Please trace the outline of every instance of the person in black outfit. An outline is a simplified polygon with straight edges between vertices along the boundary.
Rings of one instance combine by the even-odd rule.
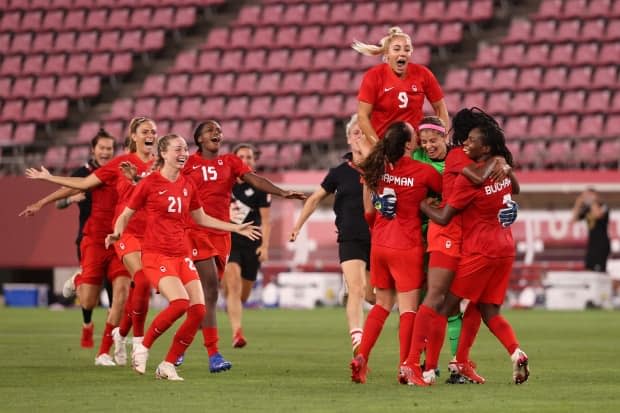
[[[256,279],[261,263],[268,259],[268,255],[271,227],[270,217],[271,195],[252,186],[246,182],[240,181],[232,188],[231,220],[238,224],[252,222],[261,228],[262,237],[256,241],[235,233],[231,234],[231,249],[230,254],[223,277],[227,307],[227,312],[233,334],[233,348],[241,348],[248,344],[242,330],[242,317],[243,303],[247,302]],[[254,170],[258,152],[252,144],[242,143],[233,147],[233,153],[239,157],[247,165]]]
[[[602,272],[606,272],[607,260],[610,253],[610,241],[608,233],[609,213],[609,209],[594,189],[588,188],[577,197],[573,210],[573,220],[577,221],[585,219],[588,227],[588,238],[585,259],[585,268],[592,271]]]
[[[316,209],[321,201],[331,194],[336,194],[333,208],[336,215],[337,238],[340,262],[348,292],[346,310],[353,351],[355,355],[361,341],[364,321],[363,312],[363,300],[374,303],[374,294],[369,282],[370,236],[368,225],[364,219],[363,188],[360,182],[360,174],[353,164],[361,162],[362,156],[359,143],[363,136],[358,121],[357,115],[353,115],[346,127],[347,142],[352,150],[344,156],[344,162],[335,168],[331,168],[318,189],[307,199],[291,233],[290,238],[291,242],[295,241],[305,222]]]

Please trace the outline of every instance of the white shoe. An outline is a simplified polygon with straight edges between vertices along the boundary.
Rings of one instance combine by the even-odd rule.
[[[520,349],[518,347],[511,356],[511,358],[513,365],[513,379],[516,384],[521,384],[528,380],[530,374],[529,367],[529,360],[527,354]]]
[[[119,327],[115,327],[112,331],[112,336],[114,343],[114,360],[118,366],[122,366],[126,365],[127,361],[126,338],[120,335],[120,331]]]
[[[132,353],[132,366],[134,370],[140,374],[145,374],[146,366],[149,354],[149,349],[144,346],[140,343],[139,343],[134,346]]]
[[[156,379],[162,379],[174,381],[183,381],[184,379],[178,375],[174,365],[171,363],[164,361],[159,364],[156,370],[155,375]]]
[[[116,366],[116,364],[110,355],[106,353],[105,353],[98,355],[95,359],[95,365],[98,366],[107,366],[111,367]]]
[[[436,373],[434,369],[423,371],[422,375],[424,382],[430,385],[432,385],[436,383]]]
[[[76,291],[75,280],[78,275],[80,275],[81,271],[82,270],[80,270],[76,272],[63,284],[62,293],[63,297],[68,298],[75,296]]]

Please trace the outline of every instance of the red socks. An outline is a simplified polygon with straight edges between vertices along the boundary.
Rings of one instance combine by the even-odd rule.
[[[495,335],[505,348],[508,352],[509,355],[512,355],[519,346],[516,336],[513,329],[509,323],[502,315],[497,315],[488,320],[487,325],[490,331]]]
[[[463,316],[461,332],[458,345],[456,356],[458,362],[463,363],[467,362],[469,359],[469,353],[479,330],[481,319],[481,315],[477,305],[474,303],[469,303]]]
[[[185,299],[178,299],[170,302],[168,307],[159,313],[152,322],[147,331],[142,344],[149,349],[155,340],[162,334],[178,319],[185,313],[187,312],[189,305],[189,300]]]
[[[359,354],[363,355],[366,360],[368,360],[369,354],[380,334],[384,325],[385,321],[389,315],[389,311],[378,305],[374,305],[368,314],[367,318],[364,325],[364,331],[358,355]]]
[[[204,304],[196,304],[189,307],[186,319],[176,332],[171,346],[165,360],[174,364],[180,355],[184,354],[186,350],[192,342],[206,313],[206,308]]]
[[[215,354],[219,352],[218,345],[219,338],[218,335],[218,327],[203,327],[202,329],[204,344],[207,350],[209,357],[213,356]]]
[[[400,315],[399,331],[400,353],[400,364],[402,364],[407,358],[409,354],[412,339],[412,335],[416,318],[416,313],[412,311],[408,311],[410,312],[405,312]]]
[[[434,369],[438,363],[438,360],[445,336],[446,318],[441,316],[428,306],[420,305],[416,317],[409,354],[407,360],[408,365],[420,365],[421,354],[426,350],[426,369]]]
[[[150,295],[150,284],[142,269],[134,273],[134,290],[132,298],[132,312],[133,334],[134,337],[140,337],[144,336],[144,328],[148,310]]]
[[[113,343],[112,331],[115,326],[107,322],[106,322],[99,350],[97,354],[100,355],[109,353],[111,347]]]
[[[132,305],[132,301],[134,286],[133,288],[133,284],[129,289],[129,293],[123,311],[119,325],[119,332],[122,337],[126,337],[128,334],[132,326],[132,310],[131,312]]]
[[[425,369],[428,371],[437,369],[441,350],[445,339],[447,323],[447,317],[441,315],[430,309],[430,311],[433,311],[432,327],[429,334],[426,351]]]

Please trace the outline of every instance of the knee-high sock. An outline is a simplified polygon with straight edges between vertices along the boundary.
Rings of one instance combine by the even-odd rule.
[[[150,348],[155,340],[162,334],[178,319],[185,313],[187,312],[189,305],[189,300],[185,299],[178,299],[170,302],[167,308],[166,308],[159,313],[152,322],[147,331],[144,337],[143,344],[145,347]]]
[[[132,299],[132,312],[133,334],[134,337],[140,337],[144,336],[144,328],[148,310],[150,295],[150,284],[143,271],[139,270],[134,275],[134,291]]]
[[[513,329],[509,322],[501,315],[497,315],[489,319],[487,325],[489,329],[498,339],[505,348],[510,356],[519,346],[519,344]]]
[[[416,317],[416,313],[412,311],[408,311],[410,312],[405,312],[400,315],[399,330],[400,358],[400,364],[402,364],[408,357],[411,344],[412,338]]]
[[[457,348],[462,325],[462,313],[458,313],[457,315],[452,316],[447,319],[447,326],[448,338],[450,343],[451,353],[453,357],[456,356]]]
[[[119,332],[122,337],[126,337],[128,334],[132,326],[132,302],[134,287],[132,282],[132,286],[130,287],[128,296],[123,311],[119,325]]]
[[[447,319],[448,318],[435,312],[429,335],[426,352],[426,370],[435,370],[438,366],[439,356],[445,339]]]
[[[219,352],[218,345],[219,340],[218,331],[218,327],[203,327],[202,330],[203,335],[204,345],[207,351],[210,357]]]
[[[184,354],[186,350],[193,341],[195,336],[206,313],[206,309],[204,304],[196,304],[189,307],[186,319],[176,332],[171,346],[165,360],[171,363],[175,363],[180,355]]]
[[[113,343],[112,330],[115,326],[107,322],[106,321],[104,332],[103,331],[100,347],[97,355],[105,354],[109,353],[111,347]]]
[[[364,332],[362,337],[362,341],[360,345],[359,354],[363,355],[367,361],[370,353],[383,328],[385,321],[389,315],[389,311],[388,311],[379,305],[374,305],[372,309],[369,312],[364,325]]]
[[[480,311],[475,303],[469,303],[463,316],[461,332],[456,355],[457,361],[463,363],[469,361],[469,354],[471,347],[472,347],[480,327],[481,319]]]
[[[412,333],[412,338],[408,355],[407,360],[406,359],[408,365],[419,365],[422,352],[424,352],[427,346],[428,338],[434,315],[434,311],[429,307],[422,304],[418,309],[416,316],[415,324]]]

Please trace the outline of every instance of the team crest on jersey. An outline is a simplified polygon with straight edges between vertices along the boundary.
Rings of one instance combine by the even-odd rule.
[[[160,266],[160,271],[163,273],[165,273],[167,270],[165,266]]]
[[[251,197],[254,193],[254,190],[251,188],[247,188],[244,192],[244,193],[247,197]]]
[[[188,196],[188,192],[186,188],[183,188],[183,194],[186,198]]]
[[[199,255],[198,254],[198,250],[194,248],[192,251],[192,255],[195,256]]]
[[[125,250],[126,248],[125,244],[121,242],[120,244],[119,242],[119,247],[121,250]]]
[[[411,87],[413,92],[417,92],[418,90],[416,85],[415,84],[411,86],[413,87]]]
[[[448,239],[445,243],[445,247],[446,249],[450,249],[452,245],[451,241],[449,240]]]
[[[218,158],[217,162],[219,166],[222,166],[223,164],[223,160],[219,159]]]

